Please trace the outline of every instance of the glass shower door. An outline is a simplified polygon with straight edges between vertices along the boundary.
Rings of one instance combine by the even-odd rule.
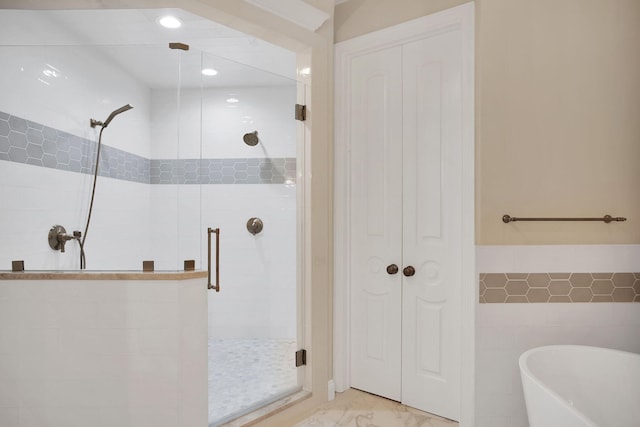
[[[293,116],[297,88],[294,80],[257,69],[209,54],[203,54],[198,72],[201,77],[200,97],[193,96],[193,109],[182,102],[182,110],[199,111],[201,116],[201,154],[199,171],[202,232],[209,228],[220,228],[220,292],[210,291],[208,295],[209,311],[209,425],[217,425],[251,411],[300,389],[295,359],[297,345],[297,272],[296,123]],[[207,259],[206,240],[200,245],[204,267]]]

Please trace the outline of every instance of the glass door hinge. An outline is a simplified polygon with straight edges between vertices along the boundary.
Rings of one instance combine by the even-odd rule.
[[[296,367],[306,365],[306,350],[302,349],[297,351],[296,350],[295,355]]]

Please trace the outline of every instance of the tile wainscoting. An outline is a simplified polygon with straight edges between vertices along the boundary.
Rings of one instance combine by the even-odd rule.
[[[599,301],[601,296],[612,296],[617,289],[633,290],[637,297],[638,274],[629,272],[640,272],[640,245],[555,245],[551,246],[476,246],[477,271],[487,290],[502,290],[502,301],[497,297],[498,303],[491,303],[493,296],[481,303],[481,284],[477,285],[476,326],[476,382],[475,427],[528,427],[527,417],[518,364],[519,355],[530,348],[555,344],[576,344],[610,348],[640,353],[640,305],[633,302],[603,302],[597,303],[551,302],[552,295],[561,292],[573,301],[584,297],[588,289],[591,293],[590,302]],[[529,301],[545,298],[540,289],[546,289],[549,294],[549,302],[517,304],[499,303],[521,301],[523,296]],[[572,289],[579,289],[573,295],[576,299],[571,299]],[[519,297],[508,301],[509,296]],[[555,272],[565,272],[559,277]]]

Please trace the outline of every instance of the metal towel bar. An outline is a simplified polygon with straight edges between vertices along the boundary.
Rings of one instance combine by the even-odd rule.
[[[616,222],[620,222],[625,221],[628,219],[624,217],[613,217],[609,215],[605,215],[604,217],[596,218],[535,218],[513,217],[507,214],[502,216],[502,221],[505,223],[520,221],[599,221],[607,223]]]

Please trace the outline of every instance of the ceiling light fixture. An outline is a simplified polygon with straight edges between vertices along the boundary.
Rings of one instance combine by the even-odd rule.
[[[227,101],[225,102],[233,104],[235,103],[237,103],[240,101],[237,99],[232,97],[225,100]]]
[[[161,25],[166,28],[173,29],[174,29],[178,28],[182,26],[182,22],[177,18],[173,16],[169,15],[159,18],[158,23]]]
[[[201,73],[206,76],[214,76],[218,74],[218,71],[212,68],[206,68],[202,69]]]

